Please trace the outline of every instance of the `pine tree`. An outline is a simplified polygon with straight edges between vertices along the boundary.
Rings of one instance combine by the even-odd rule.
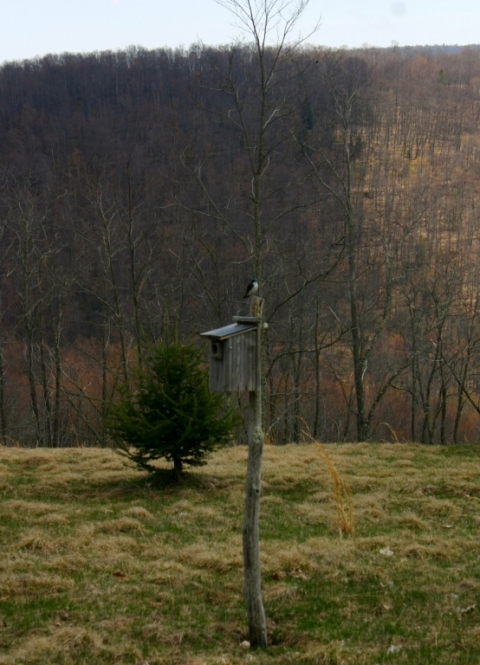
[[[210,393],[208,385],[208,371],[202,367],[202,352],[189,344],[175,343],[170,345],[160,344],[150,349],[145,356],[142,366],[134,371],[133,385],[123,385],[120,401],[111,407],[106,424],[106,429],[117,445],[119,450],[143,469],[153,472],[158,470],[151,462],[161,458],[172,461],[177,476],[181,474],[185,465],[197,466],[205,463],[205,456],[215,449],[225,445],[229,442],[238,417],[234,411],[226,405],[226,396],[221,393]]]

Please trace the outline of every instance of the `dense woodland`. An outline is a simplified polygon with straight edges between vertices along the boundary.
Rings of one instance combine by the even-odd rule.
[[[232,315],[247,313],[243,290],[253,275],[259,279],[269,329],[265,335],[265,421],[271,443],[298,441],[310,436],[325,441],[379,440],[448,443],[478,440],[480,433],[480,49],[366,49],[346,52],[305,47],[261,50],[246,43],[213,48],[197,44],[188,49],[67,54],[2,65],[0,72],[0,439],[8,445],[96,445],[105,443],[102,418],[135,363],[141,363],[144,343],[186,338],[230,322]]]

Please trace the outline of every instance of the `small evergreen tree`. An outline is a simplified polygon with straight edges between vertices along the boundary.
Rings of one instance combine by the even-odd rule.
[[[160,344],[147,353],[141,366],[134,371],[133,385],[123,385],[120,401],[111,407],[105,427],[121,451],[141,468],[153,472],[157,470],[151,463],[161,457],[173,462],[175,472],[178,476],[186,465],[198,466],[205,463],[204,458],[209,452],[228,443],[237,421],[237,416],[231,408],[227,407],[225,395],[221,393],[210,393],[208,385],[208,370],[201,368],[202,357],[201,351],[188,344],[176,343],[168,345]]]

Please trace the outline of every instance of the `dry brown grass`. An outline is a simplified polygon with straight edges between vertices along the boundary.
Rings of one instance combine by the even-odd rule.
[[[342,534],[354,534],[354,521],[352,504],[350,491],[344,478],[340,475],[330,457],[325,446],[317,442],[316,447],[319,455],[329,472],[332,482],[332,489],[336,507],[337,517],[335,526]]]
[[[272,645],[267,654],[249,652],[241,646],[246,634],[242,592],[242,551],[241,540],[246,448],[231,448],[218,453],[180,486],[157,487],[109,450],[44,450],[0,449],[0,471],[2,556],[0,560],[0,665],[138,664],[297,663],[371,664],[395,661],[405,663],[477,663],[480,646],[478,536],[480,525],[480,465],[474,448],[445,449],[419,446],[354,444],[324,447],[325,455],[314,445],[268,446],[265,450],[261,512],[261,555],[268,626]],[[355,518],[355,535],[338,526],[344,517]],[[339,501],[349,501],[353,515],[339,514]],[[389,656],[389,646],[402,644],[402,651]]]

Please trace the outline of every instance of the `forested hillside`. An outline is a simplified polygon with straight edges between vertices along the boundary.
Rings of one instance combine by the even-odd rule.
[[[396,440],[447,443],[478,440],[480,423],[480,292],[478,259],[480,248],[480,50],[370,49],[344,52],[307,48],[258,51],[246,44],[212,48],[195,45],[188,49],[64,55],[5,65],[0,69],[0,437],[3,442],[53,446],[104,443],[102,423],[108,404],[139,358],[142,342],[189,336],[230,322],[232,316],[248,310],[242,299],[246,283],[255,275],[259,279],[269,327],[266,337],[266,420],[269,439],[276,443],[301,440],[304,432],[323,441]]]

